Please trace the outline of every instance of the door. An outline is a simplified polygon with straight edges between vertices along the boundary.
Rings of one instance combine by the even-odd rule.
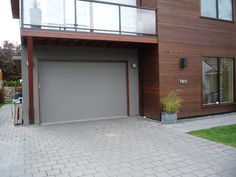
[[[128,115],[127,102],[127,79],[126,62],[77,62],[55,61],[41,61],[39,62],[40,102],[40,122],[44,124],[53,123],[90,120],[95,119],[110,118],[123,117]]]

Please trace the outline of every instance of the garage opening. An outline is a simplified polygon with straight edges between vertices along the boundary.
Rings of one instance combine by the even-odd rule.
[[[53,61],[39,60],[39,79],[40,87],[39,91],[40,117],[40,122],[43,124],[58,123],[90,120],[111,118],[126,117],[128,116],[128,91],[127,62],[88,62],[80,61],[82,62],[66,61]]]

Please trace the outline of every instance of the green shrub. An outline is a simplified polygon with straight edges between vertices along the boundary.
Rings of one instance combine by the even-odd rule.
[[[164,112],[171,113],[175,113],[179,112],[181,106],[182,100],[180,96],[179,95],[179,90],[175,91],[173,90],[169,92],[169,94],[161,99],[161,104]]]
[[[15,81],[16,80],[11,80],[7,81],[4,81],[4,86],[9,87],[16,87],[14,86],[18,87],[22,85],[21,84],[19,80]]]

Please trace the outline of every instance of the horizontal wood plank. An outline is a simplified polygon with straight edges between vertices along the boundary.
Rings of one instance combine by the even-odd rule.
[[[182,107],[180,113],[178,114],[179,118],[191,117],[196,116],[227,112],[236,111],[236,105],[219,105],[211,107],[202,107],[202,60],[203,56],[231,57],[236,58],[236,24],[234,23],[206,19],[200,17],[200,0],[184,0],[180,1],[172,0],[158,0],[158,24],[159,46],[159,63],[160,83],[159,81],[160,89],[160,97],[164,96],[171,90],[180,89],[183,100]],[[180,69],[180,58],[187,57],[188,59],[188,67],[184,69]],[[180,84],[178,79],[184,79],[188,80],[188,84]],[[234,4],[236,10],[236,4]]]

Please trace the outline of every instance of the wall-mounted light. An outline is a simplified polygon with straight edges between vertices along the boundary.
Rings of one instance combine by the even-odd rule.
[[[180,64],[181,68],[184,68],[182,69],[187,68],[188,64],[188,59],[186,58],[181,58],[180,60]]]
[[[132,63],[131,66],[132,69],[136,69],[137,68],[137,64],[136,63]]]

